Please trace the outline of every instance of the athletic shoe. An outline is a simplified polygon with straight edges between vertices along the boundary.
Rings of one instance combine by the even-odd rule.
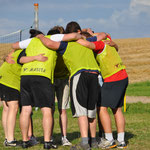
[[[22,141],[22,148],[27,148],[32,146],[30,143],[30,141]]]
[[[53,138],[51,138],[50,142],[53,149],[57,149],[58,148],[56,144],[55,143]]]
[[[127,148],[127,143],[126,145],[125,141],[119,142],[120,141],[116,141],[117,145],[117,149],[118,148],[122,149]]]
[[[98,137],[97,139],[98,145],[102,140],[106,139],[103,137]]]
[[[62,137],[61,141],[63,146],[71,146],[72,144],[72,142],[71,144],[67,138]]]
[[[82,144],[80,143],[76,145],[71,147],[70,150],[91,150],[90,145],[88,144]]]
[[[100,143],[99,142],[98,147],[104,149],[108,149],[115,148],[117,146],[114,140],[110,141],[106,139],[102,139]]]
[[[30,145],[34,146],[35,145],[39,144],[39,143],[36,138],[35,136],[33,136],[29,137],[29,139]]]
[[[99,148],[98,143],[97,141],[91,143],[91,148]]]
[[[4,146],[6,146],[7,140],[6,138],[3,143]]]
[[[21,146],[18,141],[14,140],[9,142],[10,141],[5,140],[7,141],[3,141],[5,142],[5,146],[16,147],[17,146]]]
[[[51,149],[52,147],[52,146],[51,142],[44,142],[44,149]]]

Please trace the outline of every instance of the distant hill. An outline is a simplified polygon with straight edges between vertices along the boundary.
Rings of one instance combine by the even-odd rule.
[[[150,82],[150,38],[136,38],[132,39],[115,39],[113,40],[117,43],[119,47],[119,51],[118,52],[121,57],[123,61],[126,66],[126,69],[129,76],[129,82],[131,83],[145,81],[149,80]],[[2,60],[3,56],[7,54],[11,49],[11,48],[10,44],[0,44],[0,63],[2,63]]]

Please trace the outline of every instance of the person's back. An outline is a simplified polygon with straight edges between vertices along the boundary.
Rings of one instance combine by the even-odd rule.
[[[19,50],[15,52],[15,54],[14,52],[12,56],[14,57],[15,62],[14,64],[10,64],[6,62],[4,62],[0,68],[0,83],[1,83],[7,86],[15,89],[19,91],[20,91],[20,77],[21,69],[21,65],[17,64],[17,58],[19,54],[20,54],[22,50]]]
[[[99,63],[99,64],[101,71],[101,75],[102,73],[103,78],[106,78],[110,76],[123,69],[125,69],[125,66],[124,66],[122,61],[118,53],[115,48],[108,45],[105,45],[105,47],[103,51],[99,54],[98,54],[96,58]]]
[[[54,48],[57,52],[61,54],[68,69],[71,75],[70,86],[71,105],[73,118],[74,117],[78,117],[79,125],[80,130],[82,139],[80,145],[79,143],[80,148],[85,149],[90,149],[88,138],[88,126],[90,123],[90,131],[92,139],[92,146],[97,147],[96,136],[96,104],[98,97],[98,81],[99,67],[94,57],[92,50],[82,46],[75,42],[54,42],[51,40],[47,39],[42,35],[38,36],[38,37],[42,42],[44,45],[50,48]],[[78,35],[78,39],[82,37],[79,33],[75,34]]]
[[[101,127],[100,124],[101,121],[105,136],[105,139],[101,140],[99,144],[100,149],[101,148],[111,148],[115,147],[120,148],[127,148],[124,137],[125,133],[125,119],[123,115],[121,107],[123,106],[124,97],[126,89],[128,85],[128,76],[126,72],[125,67],[123,64],[121,59],[117,52],[118,49],[115,49],[115,48],[108,45],[107,46],[108,40],[107,38],[106,43],[102,41],[94,42],[94,46],[88,43],[88,44],[84,42],[83,46],[84,45],[87,45],[92,48],[97,55],[97,60],[101,69],[102,77],[103,75],[104,81],[102,85],[101,83],[102,88],[101,86],[100,98],[97,104],[98,110],[98,117],[100,121],[99,123],[99,127]],[[117,135],[117,140],[115,141],[113,137],[110,117],[107,108],[109,107],[112,109],[114,116],[116,124],[118,134]],[[100,129],[99,134],[100,138],[102,136],[102,132]],[[110,45],[114,45],[116,48],[115,44],[112,42],[110,37],[109,37],[111,42],[114,44],[110,44]]]
[[[21,65],[17,64],[17,58],[19,54],[20,54],[22,50],[19,50],[12,54],[13,58],[13,64],[10,64],[6,62],[4,62],[0,68],[0,99],[1,99],[3,104],[2,123],[4,130],[5,137],[4,146],[13,146],[13,147],[18,145],[18,142],[15,140],[14,135],[16,119],[16,117],[18,109],[18,103],[20,96],[20,92],[19,94],[20,88],[20,79]],[[9,113],[10,112],[12,113]]]
[[[25,52],[20,56],[19,63],[24,63],[23,60],[26,62],[24,58],[24,56],[29,56],[30,59],[33,59],[33,61],[28,63],[24,64],[23,65],[21,73],[21,100],[22,110],[20,116],[20,123],[22,134],[22,146],[23,148],[27,148],[32,145],[31,144],[29,140],[27,135],[29,123],[30,114],[31,114],[33,106],[38,107],[41,109],[43,115],[43,119],[44,141],[44,147],[45,149],[49,149],[51,147],[51,143],[50,138],[52,125],[53,121],[52,114],[52,109],[54,105],[54,96],[53,83],[52,85],[54,74],[54,70],[56,62],[56,58],[57,58],[56,52],[52,51],[51,51],[44,46],[42,44],[39,39],[35,38],[31,39],[29,39],[19,42],[13,44],[14,48],[14,49],[21,48],[26,48]],[[45,60],[37,58],[37,56],[43,56]],[[26,116],[26,112],[28,112],[27,114]],[[44,54],[45,56],[42,55]]]
[[[57,57],[56,64],[54,72],[54,83],[55,95],[57,99],[58,104],[59,116],[59,121],[61,132],[61,142],[63,146],[70,146],[71,144],[67,138],[67,131],[68,121],[67,114],[66,110],[70,108],[69,101],[70,103],[69,94],[69,75],[70,75],[68,70],[61,55],[58,53],[57,52]],[[61,26],[55,26],[49,30],[47,34],[48,35],[52,35],[56,36],[57,33],[57,35],[64,34],[64,28]],[[54,139],[55,138],[51,137],[51,141],[54,143]],[[51,38],[54,40],[58,40],[60,39],[55,39]],[[54,144],[53,145],[52,147],[54,147]]]
[[[56,64],[56,60],[57,56],[55,51],[51,51],[43,45],[39,39],[35,38],[33,38],[30,43],[26,49],[26,56],[34,56],[39,54],[44,53],[45,56],[48,57],[48,60],[44,62],[38,61],[34,61],[27,63],[24,64],[22,68],[21,74],[22,76],[27,75],[36,75],[43,76],[49,78],[53,83],[54,73],[54,69]]]
[[[81,72],[85,70],[90,71],[96,71],[98,73],[99,69],[100,70],[96,61],[94,57],[94,55],[92,51],[92,50],[89,49],[75,42],[68,42],[68,43],[65,53],[63,54],[63,58],[66,65],[68,69],[71,74],[71,76],[72,76],[78,72]]]

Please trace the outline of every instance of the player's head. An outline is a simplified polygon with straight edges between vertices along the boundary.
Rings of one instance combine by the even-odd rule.
[[[88,38],[93,36],[89,33],[87,32],[81,32],[81,35],[86,36],[84,37]]]
[[[32,38],[38,35],[39,34],[44,34],[40,31],[35,29],[30,29],[29,34],[30,32],[30,38]]]
[[[64,28],[61,26],[55,26],[49,30],[47,34],[48,35],[59,34],[63,34],[64,32]]]
[[[81,28],[79,24],[76,22],[73,21],[69,22],[66,26],[65,33],[79,32],[80,33],[81,32]]]

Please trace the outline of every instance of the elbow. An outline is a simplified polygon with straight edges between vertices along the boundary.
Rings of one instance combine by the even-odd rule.
[[[107,34],[104,32],[100,32],[102,33],[99,33],[97,41],[105,40],[107,38]]]
[[[12,49],[15,49],[15,44],[14,42],[11,46]]]
[[[50,44],[50,43],[46,45],[46,47],[53,50],[56,50],[60,47],[56,44]]]
[[[20,49],[19,44],[19,42],[15,42],[17,43],[13,43],[11,46],[13,50],[14,49],[15,50]]]
[[[104,32],[102,32],[102,38],[103,40],[107,39],[107,34]]]
[[[20,64],[24,64],[25,62],[21,59],[16,63]]]
[[[79,40],[81,38],[81,34],[77,33],[74,33],[73,40]]]

